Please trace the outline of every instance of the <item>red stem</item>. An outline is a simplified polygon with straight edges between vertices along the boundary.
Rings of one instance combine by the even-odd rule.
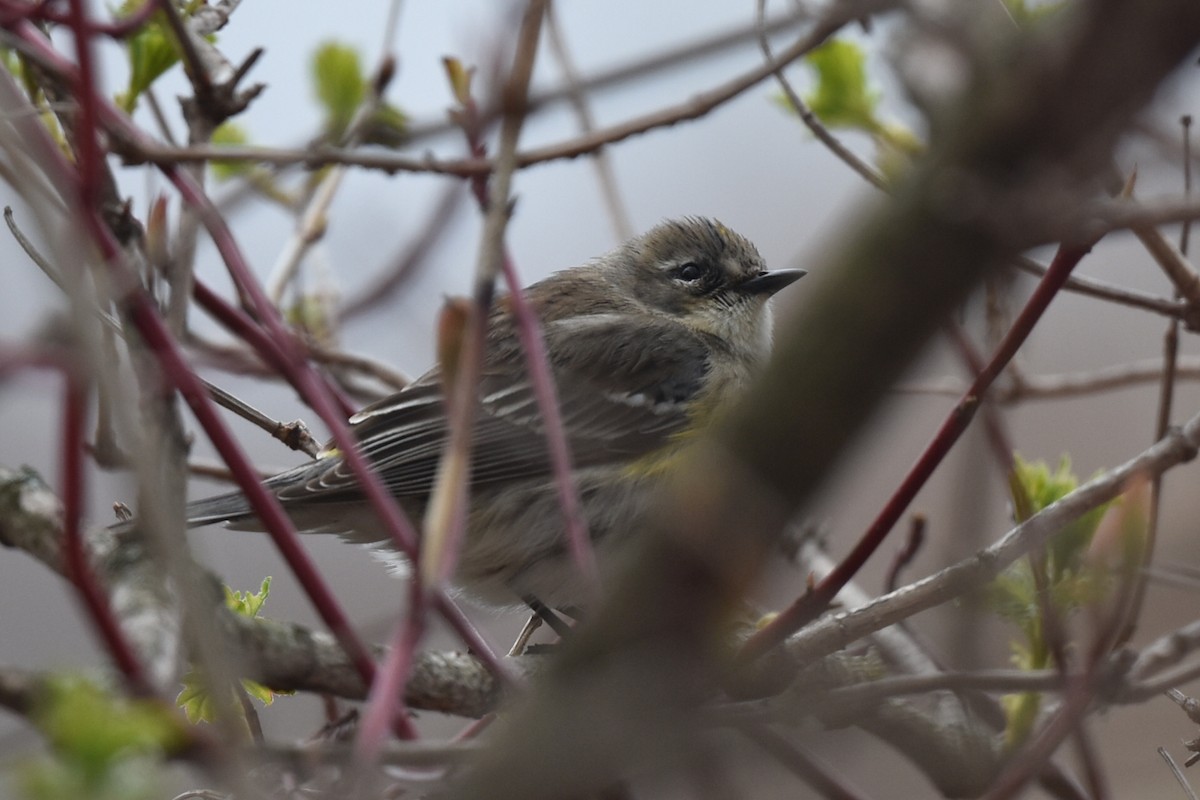
[[[517,323],[517,331],[526,355],[527,367],[546,430],[547,443],[555,477],[555,484],[561,508],[565,519],[568,542],[572,556],[584,579],[595,589],[599,582],[597,565],[574,479],[571,453],[560,411],[556,386],[550,371],[548,354],[538,321],[525,295],[511,256],[506,251],[502,263],[502,269],[510,292],[509,297]]]
[[[1015,354],[1082,257],[1090,251],[1092,243],[1082,245],[1061,245],[1047,271],[987,365],[978,374],[874,521],[848,555],[819,583],[747,640],[739,656],[739,660],[748,661],[762,655],[821,614],[875,551],[967,427],[979,406],[983,395]]]
[[[78,590],[82,601],[109,652],[135,694],[152,694],[140,661],[127,641],[113,612],[107,594],[101,589],[90,566],[82,528],[86,475],[83,460],[85,449],[85,424],[88,408],[88,387],[79,369],[66,364],[63,369],[65,384],[64,390],[61,486],[64,513],[63,530],[64,569],[68,578]]]
[[[998,464],[1006,474],[1012,473],[1015,463],[1015,451],[998,410],[993,403],[983,407],[983,421],[989,443]],[[951,322],[947,327],[950,336],[971,373],[977,377],[986,367],[984,360],[960,325]]]
[[[502,272],[509,290],[509,297],[526,360],[526,365],[546,431],[547,444],[571,554],[582,576],[595,589],[598,585],[598,571],[592,545],[573,476],[572,459],[560,410],[557,393],[540,324],[524,293],[524,288],[511,255],[506,246],[502,255]],[[472,157],[479,158],[487,156],[481,138],[481,121],[474,98],[469,98],[463,109],[463,128]],[[487,175],[479,174],[470,179],[473,194],[481,210],[486,212],[488,207]]]
[[[96,85],[94,71],[91,31],[88,24],[84,0],[70,0],[68,25],[72,29],[78,66],[75,86],[79,112],[75,138],[75,144],[80,182],[78,189],[79,203],[87,210],[95,208],[100,196],[101,154],[97,137],[98,132],[96,98],[92,88]]]
[[[276,340],[284,375],[325,422],[397,545],[405,552],[415,545],[417,535],[372,469],[366,465],[328,387],[304,359],[291,333],[284,327],[253,276],[222,216],[188,174],[174,165],[158,165],[186,201],[196,209],[243,296],[250,301],[269,338]],[[278,547],[284,538],[292,542],[287,552],[303,554],[292,526],[276,502],[274,510],[258,506],[264,492],[253,471],[211,407],[194,376],[189,371],[165,327],[159,337],[178,372],[175,385],[189,401],[207,409],[206,418],[213,427],[205,426],[209,437],[220,436],[240,461],[229,465]],[[148,138],[117,109],[90,91],[90,84],[81,84],[75,70],[27,20],[14,25],[14,32],[36,51],[45,64],[82,87],[102,122],[122,136],[147,144]],[[514,679],[482,637],[443,591],[439,593],[434,606],[499,680],[514,683]],[[130,285],[130,277],[116,267],[117,245],[94,212],[83,216],[121,287]],[[326,620],[335,636],[350,632],[338,607],[326,605],[322,598],[333,599],[322,584],[306,584],[304,575],[316,573],[306,569],[297,575],[323,618],[342,618],[338,628]],[[141,325],[162,325],[155,311],[148,304]],[[357,654],[348,649],[348,654],[360,667],[371,664],[360,644]],[[137,302],[149,304],[143,295]]]
[[[194,284],[194,297],[201,306],[207,310],[229,331],[249,342],[268,362],[282,370],[281,362],[284,357],[275,341],[264,334],[244,312],[234,307],[201,282],[197,280]],[[432,605],[466,644],[489,668],[497,678],[509,685],[516,685],[517,679],[499,660],[490,646],[450,597],[443,592],[439,592],[434,598]],[[413,550],[402,550],[410,558],[415,560],[417,553]]]
[[[361,455],[354,437],[345,422],[347,409],[338,409],[328,385],[303,357],[303,349],[283,323],[253,274],[224,219],[201,188],[188,173],[173,165],[159,165],[160,169],[197,213],[212,237],[242,297],[248,301],[260,324],[265,328],[269,338],[278,343],[281,358],[278,363],[289,381],[329,427],[334,439],[364,490],[366,496],[397,546],[404,552],[414,552],[418,538],[415,528],[384,486],[377,474]],[[137,139],[145,137],[118,112],[110,108],[108,122]]]
[[[255,510],[275,537],[276,544],[308,592],[318,612],[346,651],[364,681],[369,683],[374,678],[374,664],[367,650],[354,633],[346,616],[322,580],[313,563],[299,544],[298,538],[278,500],[263,488],[254,469],[224,425],[203,388],[182,357],[145,292],[136,289],[125,296],[130,318],[149,348],[156,354],[167,377],[181,394],[238,480]],[[128,277],[122,268],[120,248],[95,209],[99,189],[100,151],[96,140],[97,104],[91,67],[90,34],[81,0],[71,0],[72,22],[80,65],[76,81],[81,123],[78,132],[80,213],[93,241],[98,245],[109,268],[124,282]]]
[[[67,364],[62,367],[65,381],[62,457],[62,485],[64,512],[64,567],[69,578],[77,588],[107,648],[135,691],[146,693],[149,689],[142,667],[122,633],[105,595],[91,573],[82,532],[85,474],[82,460],[84,452],[84,428],[87,411],[87,386],[77,367]],[[96,136],[96,111],[92,86],[93,56],[84,0],[72,0],[69,13],[79,67],[76,88],[80,96],[79,129],[76,143],[78,166],[75,198],[85,218],[92,217],[100,192],[100,151]]]
[[[281,321],[253,275],[226,223],[210,200],[190,176],[175,165],[158,165],[161,171],[195,210],[211,236],[242,296],[248,300],[256,316],[270,338],[276,341],[280,358],[278,363],[287,379],[329,427],[335,441],[363,486],[364,492],[399,548],[407,553],[415,547],[417,534],[373,470],[367,466],[345,421],[345,416],[336,406],[327,385],[303,358],[302,349]],[[100,119],[123,136],[145,143],[146,136],[115,108],[96,97],[90,90],[91,84],[80,84],[74,67],[63,59],[27,21],[17,25],[18,34],[61,74],[86,89],[87,105],[99,113],[93,119]]]
[[[4,15],[0,20],[0,24],[7,25],[34,17],[42,11],[47,4],[46,0],[41,0],[34,4],[14,2],[4,0],[0,5],[0,14]]]
[[[0,26],[8,26],[20,20],[64,24],[74,27],[72,16],[73,8],[65,14],[53,9],[50,2],[44,0],[35,4],[21,3],[10,0],[0,0]],[[88,29],[91,33],[104,35],[116,39],[125,38],[140,29],[158,9],[161,0],[148,0],[130,15],[111,22],[89,21]]]
[[[415,574],[409,588],[410,607],[402,619],[395,624],[386,657],[369,692],[354,748],[356,761],[361,764],[370,764],[374,762],[384,742],[389,719],[398,736],[405,739],[417,739],[418,735],[405,709],[404,688],[411,670],[415,651],[425,632],[425,595]]]
[[[85,494],[84,446],[84,430],[88,405],[88,387],[77,365],[54,353],[38,350],[15,352],[3,349],[0,353],[0,374],[22,367],[42,367],[51,369],[63,375],[63,415],[60,469],[60,495],[63,506],[61,571],[79,593],[85,609],[97,627],[101,639],[134,692],[147,693],[152,692],[140,663],[133,649],[126,640],[109,602],[92,572],[83,535],[82,518]]]
[[[277,341],[264,333],[259,325],[255,323],[247,313],[233,306],[209,287],[196,279],[193,283],[193,299],[227,330],[245,341],[271,366],[279,373],[286,374],[287,356]],[[344,417],[349,417],[356,409],[344,395],[331,386],[329,390],[335,394],[334,399],[342,410]]]
[[[369,683],[374,678],[374,664],[368,651],[354,633],[347,617],[324,582],[314,563],[301,546],[293,526],[277,498],[263,487],[253,466],[223,422],[200,382],[192,372],[146,294],[138,292],[129,297],[129,317],[150,349],[155,353],[167,377],[188,404],[196,418],[230,469],[253,508],[299,581],[304,587],[318,613],[345,650],[364,681]]]
[[[64,381],[62,434],[60,468],[60,489],[63,506],[62,544],[62,572],[78,592],[85,610],[92,620],[104,645],[134,693],[148,694],[152,692],[139,659],[127,640],[105,594],[92,571],[83,534],[82,519],[85,500],[84,431],[88,408],[88,386],[79,366],[56,354],[38,350],[15,353],[7,351],[0,353],[0,374],[19,367],[46,367],[61,373]]]

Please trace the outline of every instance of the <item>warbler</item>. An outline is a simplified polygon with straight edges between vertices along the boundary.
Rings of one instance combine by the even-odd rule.
[[[767,299],[805,274],[802,270],[768,271],[753,243],[713,219],[686,218],[665,222],[587,264],[554,274],[526,289],[526,297],[539,319],[557,392],[582,510],[602,575],[638,533],[638,522],[688,438],[739,396],[767,355],[772,334]],[[541,414],[531,385],[510,302],[501,296],[490,315],[473,435],[467,528],[453,582],[465,595],[490,606],[511,606],[531,596],[560,609],[580,603],[583,584],[571,558]],[[414,520],[423,517],[449,432],[442,376],[436,367],[397,393],[361,410],[349,420],[354,437],[393,495]],[[360,543],[383,542],[385,535],[346,462],[331,442],[315,460],[265,480],[302,532],[329,532]],[[262,529],[243,494],[235,493],[198,501],[188,506],[189,526],[220,522],[242,529]]]

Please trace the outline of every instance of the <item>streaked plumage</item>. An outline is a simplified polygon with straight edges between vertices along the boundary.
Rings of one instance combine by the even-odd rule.
[[[651,498],[662,471],[652,468],[680,445],[684,433],[698,426],[742,389],[765,353],[770,338],[766,298],[804,273],[792,271],[768,273],[752,243],[712,220],[692,218],[664,223],[589,264],[553,275],[525,290],[541,320],[584,511],[602,566],[635,534],[637,518]],[[491,317],[474,431],[469,530],[454,581],[470,595],[493,605],[510,605],[529,593],[552,605],[572,604],[577,583],[567,555],[544,430],[506,300],[500,299]],[[394,395],[363,409],[349,420],[354,434],[389,488],[415,520],[420,520],[449,431],[436,368]],[[338,533],[360,543],[383,539],[346,463],[332,449],[320,458],[265,481],[303,531]],[[189,525],[221,522],[250,530],[259,525],[241,493],[202,500],[188,507]]]

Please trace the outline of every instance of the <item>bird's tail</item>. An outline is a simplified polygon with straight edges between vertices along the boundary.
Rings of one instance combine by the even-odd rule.
[[[327,500],[320,503],[289,502],[289,490],[303,494],[304,487],[312,478],[315,463],[320,469],[319,462],[311,462],[268,479],[263,487],[280,499],[298,532],[344,534],[364,524],[370,532],[362,534],[361,542],[378,541],[379,537],[374,531],[379,527],[373,512],[368,510],[366,518],[361,516],[359,497],[351,492],[340,502]],[[264,531],[265,527],[242,492],[232,492],[191,502],[185,508],[186,524],[189,528],[222,523],[228,528],[247,531]],[[131,520],[111,527],[118,531],[131,529],[135,522]]]
[[[188,504],[185,510],[186,523],[188,527],[196,527],[217,523],[234,523],[254,516],[249,501],[240,491],[201,499]]]

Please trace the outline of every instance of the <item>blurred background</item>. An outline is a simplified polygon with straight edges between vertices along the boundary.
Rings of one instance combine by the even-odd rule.
[[[621,204],[635,232],[682,214],[713,216],[755,241],[771,267],[813,267],[824,250],[853,235],[857,219],[878,194],[823,148],[779,101],[779,88],[768,80],[700,119],[640,135],[607,148]],[[258,45],[266,50],[250,76],[268,87],[237,121],[257,145],[300,147],[320,133],[322,112],[313,95],[310,59],[321,43],[333,40],[357,47],[368,71],[379,59],[389,3],[326,4],[243,2],[216,43],[236,63]],[[304,261],[304,282],[330,297],[357,298],[429,224],[431,211],[454,178],[351,170],[330,211],[328,230]],[[387,96],[421,130],[443,123],[453,100],[440,60],[449,54],[478,67],[480,92],[515,26],[514,4],[488,0],[403,3],[393,48],[400,62]],[[590,159],[580,158],[535,166],[517,173],[508,244],[526,283],[601,254],[621,241]],[[346,322],[339,344],[415,377],[433,363],[432,329],[444,296],[469,293],[482,217],[469,199],[458,203],[444,235],[393,298]],[[954,402],[953,395],[898,390],[833,475],[805,519],[820,524],[835,558],[863,531]],[[556,4],[556,14],[576,69],[583,76],[754,25],[754,3],[611,2]],[[1080,477],[1122,463],[1151,443],[1158,386],[1147,384],[1080,398],[1030,402],[1004,411],[1013,443],[1023,457],[1054,462],[1068,453]],[[0,552],[0,663],[53,670],[106,663],[67,586],[20,552]],[[998,537],[1010,527],[1004,477],[977,429],[964,439],[912,507],[928,517],[927,544],[903,577],[914,580]],[[1160,356],[1166,320],[1150,314],[1065,292],[1057,298],[1019,357],[1020,368],[1032,375],[1084,371]],[[1116,795],[1175,796],[1178,788],[1154,749],[1162,744],[1182,760],[1180,742],[1197,734],[1173,704],[1163,699],[1093,717],[1105,764]],[[588,97],[598,128],[684,101],[762,63],[757,41],[749,35],[738,45],[597,90]],[[30,464],[57,488],[58,379],[44,373],[23,373],[0,386],[0,464]],[[193,534],[194,553],[235,589],[255,589],[266,575],[275,576],[266,615],[320,626],[313,611],[266,537],[214,529]],[[365,637],[381,641],[404,600],[403,586],[364,549],[312,536],[305,541]],[[877,796],[929,796],[933,791],[915,771],[882,745],[855,731],[811,731],[800,738],[860,787]],[[945,664],[963,667],[1007,664],[1010,629],[980,610],[957,604],[914,620]],[[8,237],[0,237],[6,289],[0,293],[0,334],[7,345],[38,335],[65,306],[58,292]],[[1200,510],[1197,467],[1184,465],[1167,475],[1158,563],[1200,566],[1195,523]],[[264,280],[297,222],[280,207],[252,199],[236,202],[229,215],[239,245]],[[1172,288],[1132,236],[1114,235],[1100,243],[1078,272],[1168,298]],[[868,35],[855,27],[848,35],[867,44],[870,80],[881,95],[881,115],[924,134],[888,64],[895,41],[886,19]],[[1180,192],[1181,165],[1152,137],[1134,133],[1119,156],[1123,172],[1137,167],[1139,197]],[[762,797],[809,796],[765,755],[732,736],[713,751]],[[321,440],[326,433],[286,387],[210,369],[205,376],[282,421],[303,417]],[[1196,617],[1196,590],[1154,585],[1135,645]],[[291,740],[309,735],[320,722],[319,701],[296,696],[262,712],[268,736]],[[1193,112],[1198,84],[1190,72],[1170,86],[1143,124],[1177,139],[1180,115]],[[580,122],[568,103],[549,104],[525,123],[522,150],[577,135]],[[113,500],[134,501],[134,487],[125,475],[92,471],[89,492],[92,520],[110,522]],[[785,603],[803,590],[807,576],[779,558],[754,598],[766,608]],[[952,348],[938,341],[905,380],[911,386],[966,375]],[[230,421],[261,465],[277,469],[303,459],[236,418]],[[161,191],[179,202],[151,171],[116,167],[138,218]],[[0,754],[11,759],[38,743],[23,721],[0,715]],[[472,609],[497,648],[506,649],[524,616]],[[407,148],[449,159],[466,155],[462,133],[450,127]],[[823,277],[817,270],[777,299],[777,315],[804,314],[806,293]],[[563,72],[543,37],[533,91],[562,85]],[[197,274],[217,287],[229,287],[216,251],[202,238]],[[175,96],[188,90],[177,68],[155,89],[180,136]],[[888,560],[904,539],[898,534],[860,578],[862,589],[878,593]],[[104,79],[114,92],[123,87],[125,57],[114,49],[104,53]],[[1185,380],[1178,390],[1176,422],[1200,411],[1200,391]],[[1017,274],[1000,291],[1015,312],[1035,284]],[[983,302],[973,302],[959,318],[983,348]],[[431,731],[454,732],[461,722],[426,714],[421,722]],[[846,134],[847,143],[870,161],[874,148],[864,135]],[[0,188],[19,222],[30,217],[7,185]],[[811,84],[811,72],[797,64],[788,73],[801,90]],[[220,330],[196,313],[196,330],[221,339]],[[214,482],[196,480],[194,497],[225,488]],[[193,453],[210,460],[214,451],[198,434]],[[457,642],[439,630],[428,646],[455,647]],[[768,18],[783,15],[789,3],[768,4]],[[793,39],[794,31],[773,36],[777,50]],[[998,1],[982,11],[1005,23]],[[233,186],[216,184],[215,198],[231,197]],[[1185,333],[1182,352],[1197,354],[1196,342]],[[150,131],[154,124],[143,106],[136,117]],[[1051,251],[1030,254],[1046,263]]]

